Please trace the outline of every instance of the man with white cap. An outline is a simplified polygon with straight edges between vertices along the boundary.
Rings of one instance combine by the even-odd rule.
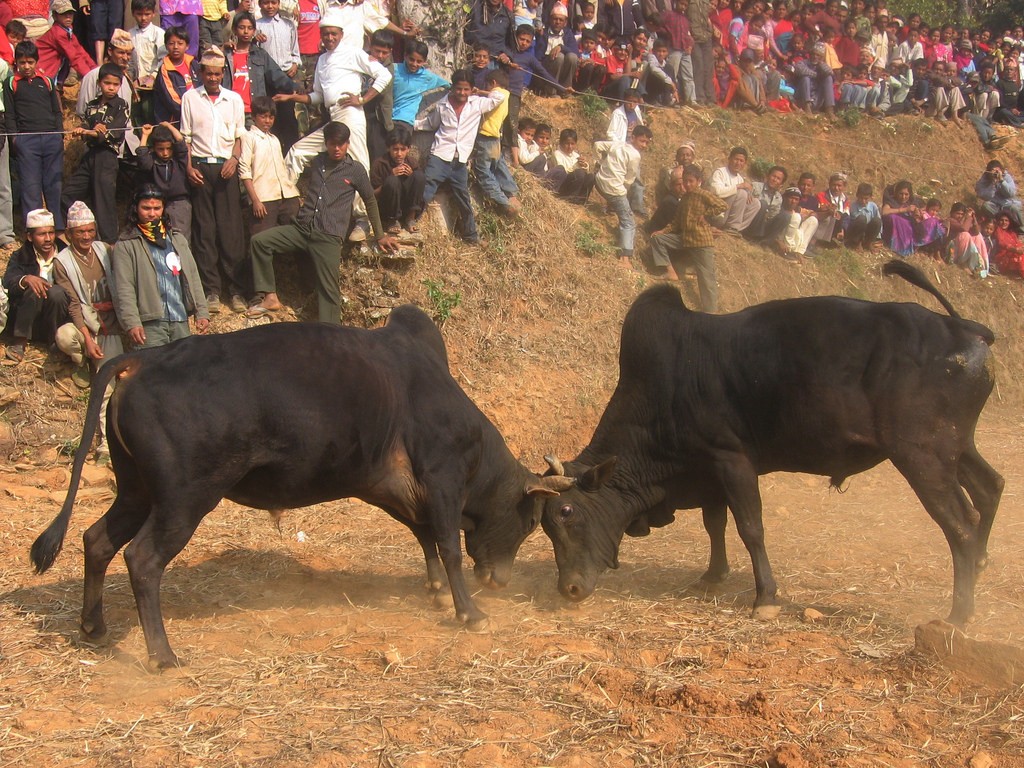
[[[58,252],[54,269],[54,283],[64,289],[69,298],[68,309],[69,321],[57,329],[56,342],[59,349],[70,357],[79,369],[73,379],[82,388],[88,387],[91,360],[97,367],[124,351],[120,327],[113,306],[113,282],[109,246],[97,239],[97,227],[94,213],[83,201],[76,201],[68,208],[65,235],[69,245]]]
[[[575,35],[568,27],[568,11],[565,5],[559,2],[551,6],[547,26],[536,38],[537,51],[548,71],[552,73],[559,84],[566,89],[572,88],[579,62],[579,50]],[[537,84],[543,87],[544,92],[554,92],[549,84]]]
[[[94,214],[85,203],[76,200],[68,209],[65,232],[69,245],[57,254],[54,269],[54,283],[67,294],[69,321],[57,328],[55,340],[59,350],[70,357],[76,368],[71,380],[81,389],[89,386],[92,370],[98,368],[124,351],[122,331],[115,312],[113,301],[114,289],[109,246],[97,239],[97,226]],[[97,451],[97,463],[109,457],[104,432],[106,406],[113,388],[109,385],[104,399],[99,428],[100,442]]]
[[[192,185],[193,235],[194,250],[210,312],[216,313],[221,311],[222,272],[227,286],[232,311],[246,311],[243,264],[245,257],[243,221],[237,171],[241,150],[241,138],[245,131],[244,105],[241,96],[221,86],[227,61],[219,48],[211,46],[202,54],[200,67],[203,86],[188,91],[182,98],[181,132],[190,148],[188,176]]]
[[[121,29],[116,29],[105,49],[104,60],[119,67],[124,74],[117,95],[129,105],[133,104],[133,92],[128,71],[135,45],[130,33]],[[84,118],[86,105],[99,95],[99,65],[91,70],[81,79],[76,104],[76,113],[80,118]],[[125,142],[118,156],[134,155],[139,146],[139,139],[135,134],[131,122],[129,122],[129,130],[125,132]]]
[[[342,45],[346,35],[344,14],[341,9],[332,6],[325,11],[319,23],[323,51],[316,65],[313,90],[310,94],[278,94],[273,97],[275,101],[290,101],[317,105],[324,104],[329,108],[331,121],[340,122],[348,126],[350,131],[350,143],[349,154],[369,172],[370,161],[366,140],[366,123],[363,106],[378,96],[386,89],[392,77],[387,68],[371,58],[359,47]],[[297,179],[307,164],[325,148],[322,130],[317,130],[293,145],[286,159],[290,173]],[[370,79],[370,86],[363,92],[363,76]]]
[[[13,334],[13,343],[6,347],[7,359],[19,362],[24,359],[27,344],[33,340],[46,344],[53,342],[57,328],[65,322],[67,317],[68,297],[64,290],[53,284],[53,270],[58,248],[53,214],[44,208],[29,211],[26,218],[26,242],[20,249],[12,253],[2,282],[10,297],[11,315],[9,321]]]

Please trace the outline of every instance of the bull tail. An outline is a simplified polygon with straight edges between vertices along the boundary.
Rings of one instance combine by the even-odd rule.
[[[979,336],[990,346],[995,342],[995,334],[987,326],[972,320],[964,319],[955,309],[942,293],[931,283],[920,269],[900,259],[893,259],[884,265],[882,271],[886,276],[897,275],[913,285],[931,294],[942,306],[952,318],[959,320],[973,332]]]
[[[52,566],[61,551],[71,516],[84,464],[91,447],[92,439],[97,429],[104,393],[111,379],[122,374],[138,364],[137,357],[130,355],[123,355],[100,368],[92,380],[90,395],[82,436],[74,457],[71,477],[68,492],[60,512],[43,533],[36,539],[31,548],[30,557],[36,572],[41,575]]]

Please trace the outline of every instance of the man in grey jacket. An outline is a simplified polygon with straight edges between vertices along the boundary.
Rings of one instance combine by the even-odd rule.
[[[115,287],[114,302],[117,316],[132,345],[137,348],[155,347],[191,335],[188,318],[194,316],[197,333],[204,333],[209,325],[209,313],[197,267],[187,241],[180,232],[168,228],[163,221],[164,204],[162,193],[154,186],[146,184],[139,190],[129,211],[129,227],[123,231],[113,249],[113,267]]]

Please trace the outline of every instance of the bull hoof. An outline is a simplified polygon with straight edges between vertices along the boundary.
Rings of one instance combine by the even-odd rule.
[[[779,618],[781,611],[781,606],[777,605],[763,605],[754,607],[752,613],[752,618],[759,620],[773,620]]]
[[[706,571],[700,578],[701,581],[707,584],[719,584],[725,581],[730,572],[728,568],[723,571],[713,572],[710,570]]]
[[[483,616],[480,618],[467,621],[465,625],[468,632],[481,633],[487,631],[489,627],[489,617]]]
[[[80,625],[80,637],[82,641],[91,644],[99,644],[103,642],[107,635],[107,629],[105,624],[101,624],[93,626],[84,623]]]
[[[157,657],[159,656],[150,656],[146,663],[147,670],[154,674],[158,674],[167,669],[171,669],[185,666],[174,653],[170,653],[169,656]]]
[[[432,590],[431,601],[431,605],[435,608],[448,610],[454,608],[454,601],[450,591],[444,591]]]
[[[947,618],[947,623],[952,625],[963,631],[969,623],[973,623],[976,617],[973,613],[966,615],[961,615],[951,612]]]
[[[447,586],[444,581],[440,580],[428,580],[425,584],[426,590],[433,593],[439,591],[443,589]]]

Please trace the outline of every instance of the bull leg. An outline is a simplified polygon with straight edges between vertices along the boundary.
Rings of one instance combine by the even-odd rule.
[[[940,527],[951,550],[954,575],[952,609],[947,621],[962,627],[973,615],[979,533],[979,514],[971,505],[954,477],[954,467],[934,455],[917,454],[893,459],[894,464],[907,480],[930,516]]]
[[[428,591],[435,595],[446,586],[446,582],[444,571],[439,558],[437,544],[432,528],[428,525],[419,524],[411,522],[402,515],[385,510],[396,520],[407,526],[411,531],[420,545],[424,555],[427,575],[425,587]]]
[[[703,523],[710,540],[710,558],[709,565],[701,580],[710,583],[719,583],[725,580],[730,570],[727,557],[725,536],[728,519],[726,503],[706,504],[702,509]]]
[[[476,605],[469,592],[462,569],[462,557],[461,544],[458,527],[452,536],[438,537],[438,548],[449,582],[457,618],[464,623],[469,631],[479,631],[487,628],[488,618]]]
[[[188,511],[180,505],[170,507],[158,503],[138,534],[125,550],[124,554],[148,651],[148,667],[153,671],[179,666],[179,660],[170,647],[163,621],[159,593],[162,577],[168,564],[188,543],[208,509],[198,513]]]
[[[972,443],[961,456],[957,469],[958,481],[967,491],[974,506],[980,514],[980,522],[978,531],[976,572],[982,571],[988,564],[987,545],[1005,482],[1002,476],[992,468],[978,452]]]
[[[99,642],[107,633],[103,612],[103,589],[106,572],[110,562],[116,553],[137,534],[149,515],[150,502],[145,492],[133,477],[128,477],[119,472],[117,496],[108,511],[86,531],[83,537],[84,545],[84,593],[80,627],[83,638],[91,642]]]
[[[746,457],[741,455],[733,455],[719,461],[716,470],[725,491],[727,505],[732,511],[739,534],[751,558],[756,590],[752,616],[759,619],[772,619],[778,616],[781,610],[777,598],[777,587],[766,551],[762,518],[762,502],[759,491],[757,472]]]

